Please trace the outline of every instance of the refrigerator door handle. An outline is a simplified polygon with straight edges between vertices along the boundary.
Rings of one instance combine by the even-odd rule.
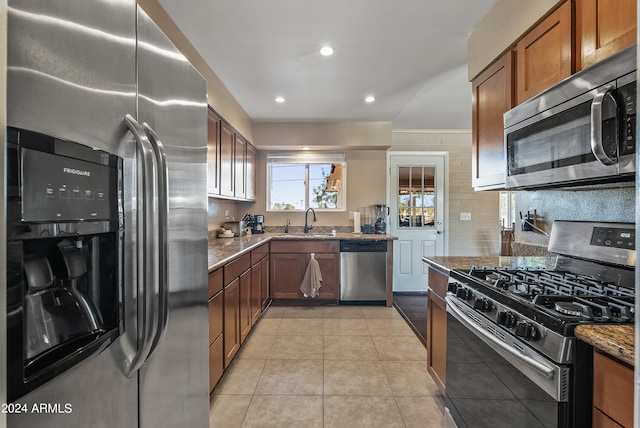
[[[142,183],[142,189],[138,188],[137,195],[138,204],[137,247],[137,291],[138,313],[137,350],[126,371],[126,376],[130,377],[136,373],[144,363],[151,349],[157,326],[155,322],[155,292],[157,280],[157,271],[153,269],[156,264],[154,258],[157,253],[157,242],[154,238],[153,233],[158,230],[155,204],[158,199],[157,188],[157,166],[154,151],[143,128],[131,115],[127,114],[124,119],[129,129],[135,137],[138,156],[138,184]]]
[[[158,230],[160,249],[158,275],[159,273],[159,316],[157,329],[148,358],[150,358],[165,335],[168,321],[168,302],[169,298],[168,275],[168,217],[169,213],[168,202],[169,198],[168,189],[168,168],[166,158],[166,153],[163,144],[154,129],[145,122],[142,126],[154,150],[158,165],[158,175],[157,179],[159,196],[158,201],[159,205],[158,210],[159,227]]]

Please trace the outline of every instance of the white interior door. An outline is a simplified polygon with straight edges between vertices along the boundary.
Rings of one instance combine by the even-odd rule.
[[[389,233],[398,237],[394,242],[393,291],[427,291],[427,268],[421,258],[425,256],[445,256],[447,251],[446,238],[447,226],[445,222],[446,215],[447,185],[446,180],[448,164],[448,156],[446,152],[387,152],[387,163],[389,168],[388,199],[390,210]]]

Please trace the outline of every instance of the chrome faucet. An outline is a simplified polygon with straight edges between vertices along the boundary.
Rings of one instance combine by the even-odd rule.
[[[312,225],[308,225],[308,221],[307,216],[308,216],[308,212],[311,211],[313,212],[313,222],[315,222],[317,221],[316,216],[316,214],[313,208],[308,208],[305,213],[305,218],[304,233],[308,233],[313,227]]]
[[[291,223],[290,224],[290,219],[287,218],[284,226],[284,233],[288,233],[289,231],[289,227]]]

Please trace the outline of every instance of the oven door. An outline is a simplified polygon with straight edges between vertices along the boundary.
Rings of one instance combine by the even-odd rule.
[[[444,426],[463,428],[486,427],[500,428],[525,427],[565,428],[570,426],[569,403],[568,404],[570,370],[568,366],[559,366],[522,344],[520,340],[504,331],[463,303],[450,293],[447,297],[447,348],[445,405],[447,422]]]

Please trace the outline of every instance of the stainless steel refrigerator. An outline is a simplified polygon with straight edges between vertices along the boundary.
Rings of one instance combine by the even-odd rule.
[[[133,0],[52,1],[28,0],[8,0],[7,125],[87,147],[116,157],[121,164],[118,188],[117,221],[122,239],[117,266],[113,266],[122,280],[117,292],[120,315],[113,339],[56,372],[48,380],[14,400],[13,412],[7,415],[7,427],[208,427],[207,219],[206,172],[207,115],[206,82]],[[79,177],[90,173],[70,167],[69,172]],[[8,354],[16,346],[9,333],[7,341]],[[35,166],[45,171],[53,166],[45,162]],[[64,228],[52,222],[51,230]],[[77,224],[91,224],[81,218]],[[24,227],[32,231],[36,223]]]

